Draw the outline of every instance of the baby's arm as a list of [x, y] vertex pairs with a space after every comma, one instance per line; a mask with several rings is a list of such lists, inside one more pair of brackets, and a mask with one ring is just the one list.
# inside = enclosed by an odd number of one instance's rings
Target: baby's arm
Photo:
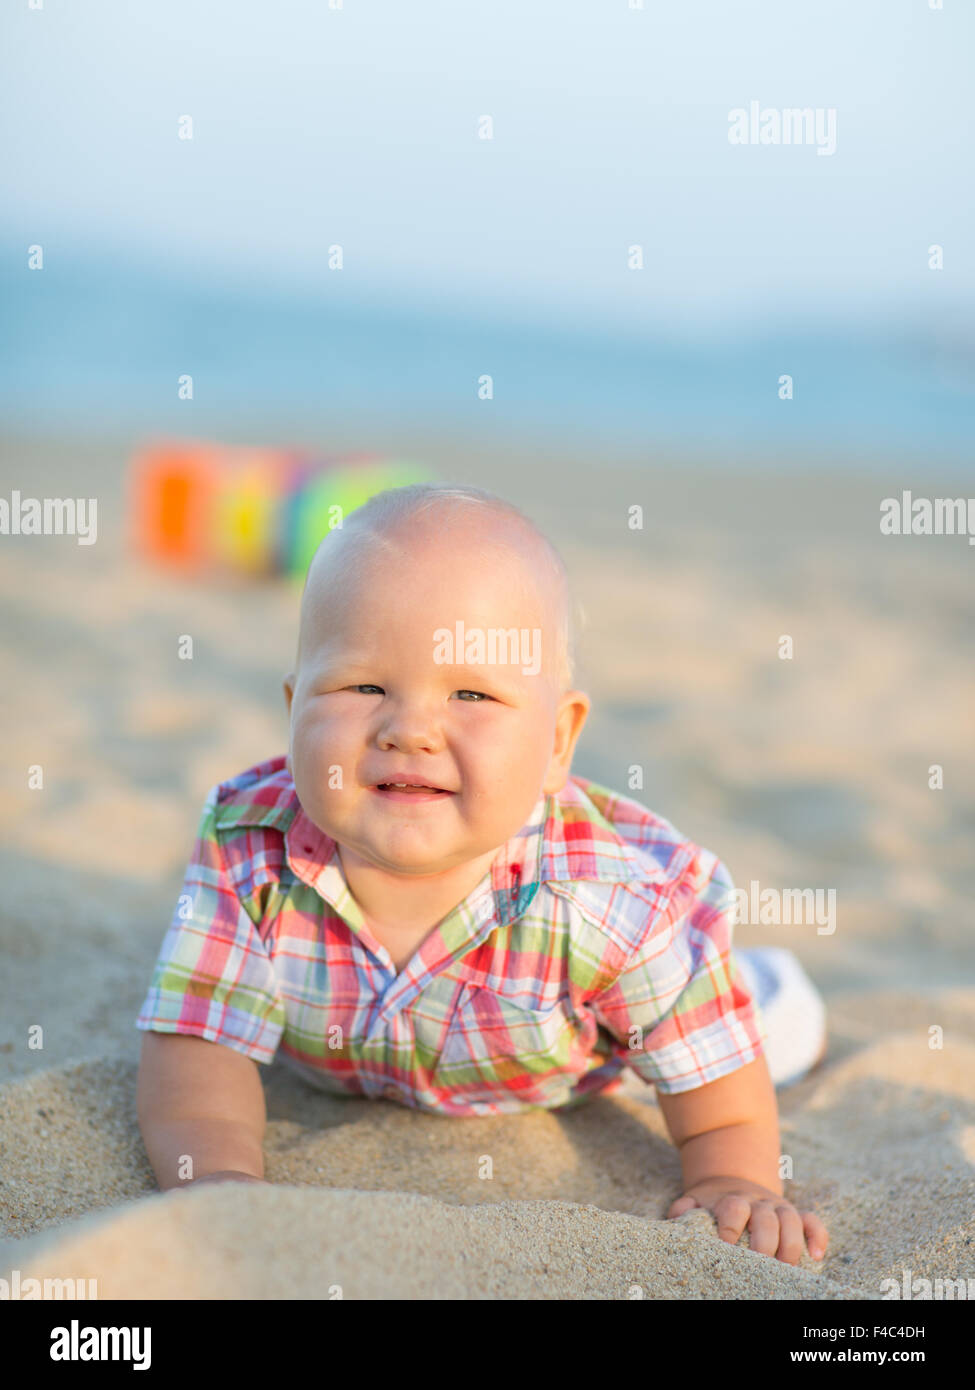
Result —
[[[193, 1036], [146, 1032], [143, 1039], [137, 1086], [137, 1115], [146, 1150], [161, 1191], [187, 1186], [190, 1181], [262, 1181], [264, 1172], [262, 1144], [266, 1126], [265, 1097], [256, 1062], [226, 1046]], [[192, 1179], [179, 1176], [187, 1155], [192, 1161]]]
[[799, 1213], [784, 1197], [779, 1171], [779, 1130], [776, 1097], [764, 1055], [728, 1075], [703, 1086], [671, 1095], [658, 1090], [657, 1098], [671, 1136], [681, 1155], [684, 1194], [672, 1204], [667, 1217], [679, 1216], [696, 1205], [707, 1208], [716, 1216], [719, 1237], [736, 1244], [747, 1224], [751, 1249], [796, 1264], [802, 1253], [804, 1235], [812, 1258], [822, 1258], [828, 1238], [825, 1226], [813, 1213]]
[[779, 1176], [779, 1138], [777, 1104], [765, 1057], [760, 1058], [709, 1084], [677, 1093], [657, 1092], [657, 1098], [673, 1142], [680, 1151], [685, 1190], [699, 1182], [722, 1175], [746, 1179], [782, 1195], [782, 1185]]

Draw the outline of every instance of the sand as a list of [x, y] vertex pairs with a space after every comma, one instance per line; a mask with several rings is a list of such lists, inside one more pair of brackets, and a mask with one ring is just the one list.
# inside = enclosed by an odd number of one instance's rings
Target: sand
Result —
[[[663, 1220], [679, 1186], [679, 1166], [651, 1091], [638, 1085], [572, 1113], [448, 1121], [383, 1102], [329, 1099], [276, 1065], [262, 1072], [268, 1097], [267, 1175], [273, 1186], [157, 1193], [135, 1120], [136, 1017], [181, 877], [203, 795], [212, 783], [286, 747], [282, 678], [293, 653], [297, 592], [287, 583], [172, 580], [127, 554], [120, 531], [123, 442], [96, 451], [21, 445], [7, 449], [2, 477], [31, 495], [99, 495], [99, 544], [86, 550], [59, 538], [12, 538], [0, 548], [0, 655], [5, 673], [0, 930], [0, 1278], [96, 1278], [99, 1298], [878, 1298], [885, 1278], [975, 1279], [975, 972], [972, 945], [974, 799], [970, 550], [960, 538], [879, 538], [878, 500], [897, 491], [900, 479], [713, 477], [600, 468], [598, 490], [582, 464], [541, 458], [442, 462], [442, 474], [488, 485], [530, 508], [564, 550], [589, 617], [580, 682], [595, 703], [575, 770], [621, 788], [633, 762], [645, 767], [644, 800], [726, 861], [739, 884], [835, 886], [838, 930], [822, 937], [813, 926], [741, 928], [740, 943], [789, 945], [824, 992], [829, 1007], [830, 1051], [817, 1073], [779, 1094], [783, 1150], [794, 1162], [788, 1196], [820, 1213], [832, 1235], [826, 1260], [790, 1266], [718, 1240], [707, 1212]], [[636, 545], [620, 520], [634, 501], [646, 506], [646, 528]], [[44, 791], [26, 791], [26, 764], [44, 766]], [[796, 659], [781, 663], [775, 648], [782, 633], [794, 635]], [[194, 634], [194, 662], [177, 661], [176, 639]], [[944, 766], [944, 791], [928, 789], [928, 767]]]

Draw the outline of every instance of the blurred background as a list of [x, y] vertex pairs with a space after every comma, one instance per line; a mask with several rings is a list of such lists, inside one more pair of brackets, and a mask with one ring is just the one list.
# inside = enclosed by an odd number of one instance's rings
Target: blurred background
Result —
[[[627, 0], [501, 0], [485, 8], [446, 0], [193, 5], [92, 0], [82, 8], [11, 9], [6, 15], [2, 397], [11, 426], [102, 435], [107, 426], [306, 442], [423, 443], [432, 431], [497, 447], [536, 442], [644, 461], [702, 450], [716, 462], [830, 460], [885, 465], [893, 452], [935, 464], [968, 463], [975, 414], [970, 76], [975, 10], [952, 2], [934, 12], [925, 0], [656, 3], [630, 9]], [[754, 100], [764, 108], [836, 109], [836, 148], [730, 145], [728, 113]], [[44, 272], [27, 273], [27, 247], [43, 245]], [[494, 377], [494, 401], [479, 400], [475, 384], [484, 372]], [[176, 377], [194, 375], [193, 403], [177, 398]], [[794, 377], [792, 402], [777, 397], [781, 373]], [[944, 270], [929, 270], [930, 246], [942, 246]], [[642, 247], [643, 270], [629, 268], [631, 246]]]
[[[640, 799], [725, 859], [741, 884], [837, 888], [838, 929], [743, 927], [741, 940], [793, 946], [826, 989], [956, 979], [966, 959], [973, 903], [972, 550], [961, 536], [880, 536], [880, 500], [900, 494], [962, 496], [972, 488], [975, 370], [971, 69], [975, 10], [919, 0], [703, 0], [361, 3], [90, 2], [70, 9], [49, 1], [4, 12], [0, 401], [4, 424], [0, 495], [97, 497], [98, 543], [82, 547], [66, 536], [1, 536], [5, 1029], [18, 1038], [58, 974], [45, 1055], [0, 1040], [0, 1063], [17, 1072], [113, 1044], [135, 1050], [134, 1022], [209, 786], [288, 747], [282, 679], [293, 659], [301, 576], [162, 566], [132, 539], [132, 461], [155, 440], [270, 448], [321, 459], [367, 454], [494, 490], [525, 508], [562, 548], [587, 614], [578, 679], [595, 703], [574, 770]], [[729, 142], [729, 112], [750, 106], [835, 110], [836, 149]], [[28, 789], [26, 767], [43, 767], [43, 790]], [[183, 634], [194, 636], [193, 661], [177, 657]], [[794, 638], [794, 659], [779, 659], [781, 635]]]

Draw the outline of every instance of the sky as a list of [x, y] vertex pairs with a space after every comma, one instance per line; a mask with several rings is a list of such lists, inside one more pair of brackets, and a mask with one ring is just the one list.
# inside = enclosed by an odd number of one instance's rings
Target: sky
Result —
[[[975, 186], [971, 171], [975, 6], [965, 0], [854, 0], [579, 0], [341, 0], [191, 2], [187, 0], [44, 0], [40, 10], [24, 2], [3, 10], [1, 232], [5, 259], [20, 261], [31, 244], [43, 244], [47, 263], [67, 253], [175, 268], [207, 282], [416, 303], [449, 315], [512, 306], [550, 324], [591, 322], [638, 334], [733, 335], [767, 319], [885, 324], [919, 320], [967, 336], [975, 293]], [[836, 152], [822, 157], [814, 146], [732, 145], [728, 113], [755, 100], [764, 108], [835, 109]], [[944, 270], [927, 268], [931, 244], [943, 245]], [[631, 245], [643, 246], [644, 270], [627, 269]], [[328, 270], [328, 247], [342, 246], [343, 270]], [[477, 138], [483, 116], [493, 121], [493, 140]], [[192, 117], [193, 140], [177, 135], [183, 116]]]

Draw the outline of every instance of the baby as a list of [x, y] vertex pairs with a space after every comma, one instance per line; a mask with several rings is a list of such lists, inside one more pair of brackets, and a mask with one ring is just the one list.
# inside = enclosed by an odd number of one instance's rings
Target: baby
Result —
[[682, 1191], [666, 1215], [702, 1206], [715, 1215], [720, 1238], [734, 1244], [747, 1226], [751, 1249], [795, 1265], [804, 1251], [822, 1259], [828, 1237], [822, 1221], [783, 1198], [775, 1087], [762, 1043], [769, 1040], [732, 946], [733, 886], [724, 865], [637, 802], [570, 774], [572, 758], [591, 703], [573, 684], [573, 608], [565, 568], [551, 544], [517, 508], [480, 489], [421, 484], [379, 494], [324, 538], [309, 568], [302, 600], [297, 660], [283, 687], [290, 716], [290, 750], [214, 787], [205, 804], [186, 881], [136, 1027], [144, 1031], [137, 1104], [144, 1144], [162, 1190], [194, 1182], [263, 1181], [264, 1094], [257, 1067], [276, 1056], [330, 1093], [387, 1098], [442, 1115], [468, 1116], [568, 1108], [619, 1089], [628, 1074], [653, 1087], [682, 1164]]

